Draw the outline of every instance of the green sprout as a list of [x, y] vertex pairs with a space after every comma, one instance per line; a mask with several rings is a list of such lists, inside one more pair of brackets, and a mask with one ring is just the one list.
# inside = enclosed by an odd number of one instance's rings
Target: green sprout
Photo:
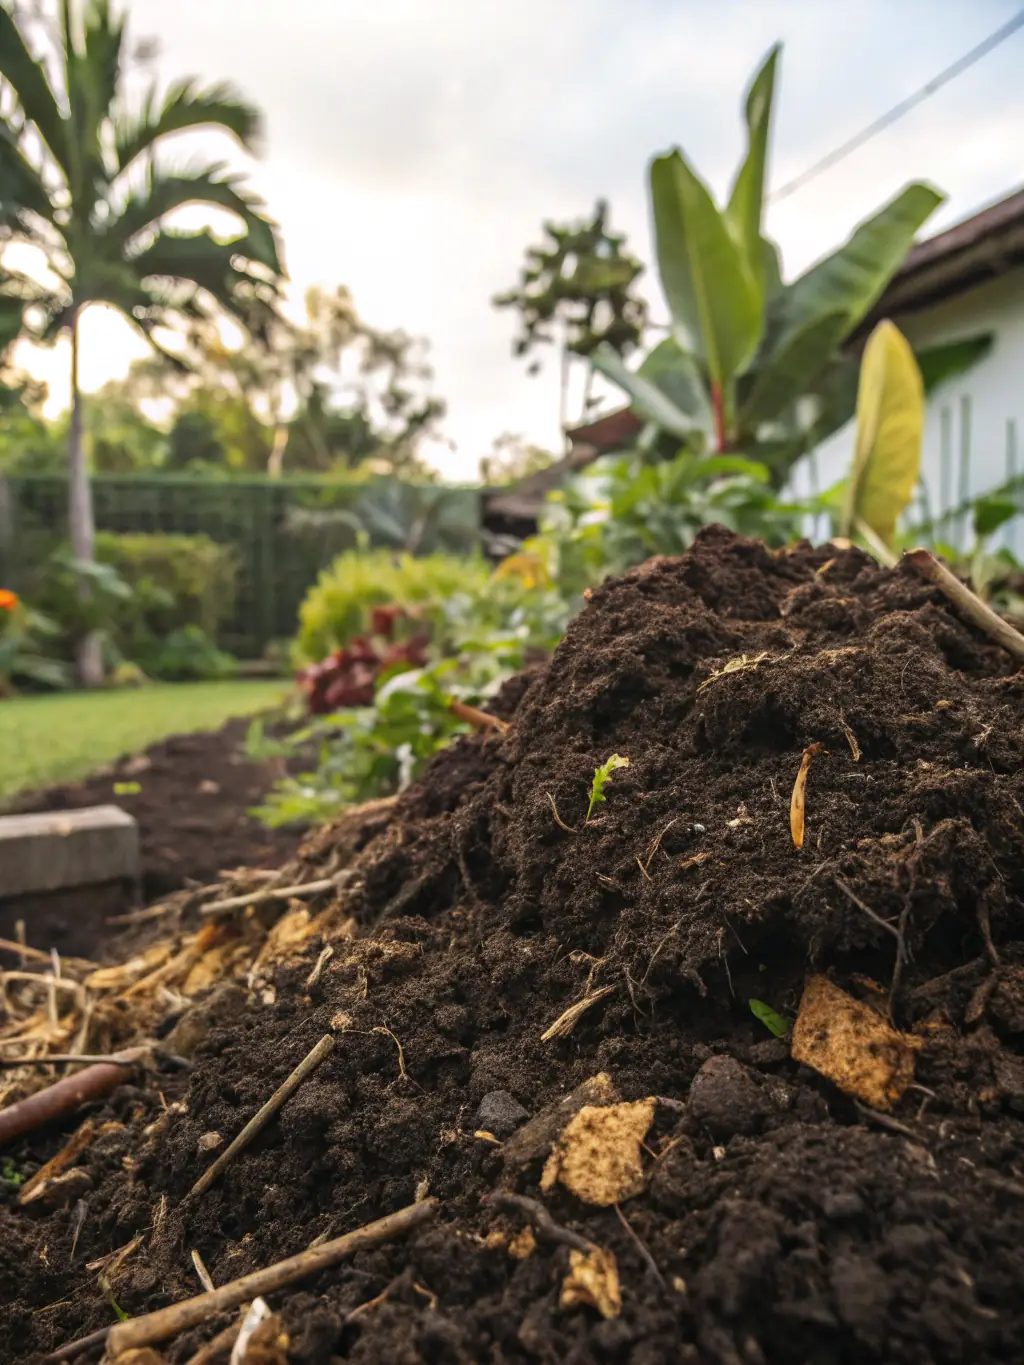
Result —
[[629, 758], [616, 753], [611, 755], [605, 764], [595, 770], [592, 785], [590, 791], [589, 803], [585, 823], [589, 823], [591, 816], [596, 805], [605, 801], [604, 788], [611, 779], [613, 772], [617, 769], [629, 766]]
[[24, 1172], [20, 1171], [10, 1157], [4, 1157], [0, 1163], [0, 1179], [14, 1189], [19, 1189], [27, 1178]]
[[769, 1005], [757, 999], [750, 999], [748, 1003], [753, 1015], [773, 1034], [780, 1039], [786, 1037], [790, 1031], [790, 1023]]
[[132, 781], [127, 782], [117, 782], [113, 784], [113, 794], [117, 796], [127, 796], [139, 794], [143, 790], [140, 783]]

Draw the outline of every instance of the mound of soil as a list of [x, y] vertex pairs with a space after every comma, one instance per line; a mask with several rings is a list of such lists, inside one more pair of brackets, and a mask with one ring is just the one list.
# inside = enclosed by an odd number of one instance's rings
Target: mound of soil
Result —
[[[810, 1365], [1008, 1362], [1024, 1359], [1024, 675], [908, 570], [884, 571], [858, 551], [802, 546], [784, 553], [711, 527], [683, 559], [656, 561], [597, 590], [549, 664], [498, 698], [509, 733], [459, 741], [393, 807], [387, 827], [356, 853], [293, 960], [210, 1026], [188, 1078], [118, 1090], [101, 1116], [121, 1123], [81, 1155], [81, 1198], [56, 1212], [0, 1214], [1, 1358], [21, 1360], [114, 1321], [95, 1264], [140, 1237], [110, 1283], [121, 1310], [137, 1316], [198, 1292], [189, 1253], [198, 1250], [217, 1286], [430, 1195], [439, 1201], [434, 1223], [271, 1297], [291, 1342], [265, 1361], [328, 1362]], [[880, 1025], [886, 1015], [912, 1041], [914, 1084], [871, 1108], [805, 1065], [751, 1013], [752, 998], [793, 1019], [809, 973], [828, 977]], [[615, 1207], [552, 1182], [551, 1146], [588, 1095], [587, 1123], [614, 1099], [651, 1118], [618, 1165], [629, 1177]], [[187, 1197], [217, 1133], [230, 1140], [324, 1033], [335, 1034], [335, 1051], [201, 1199]], [[182, 1363], [233, 1319], [225, 1313], [161, 1346], [162, 1360]], [[811, 744], [803, 848], [790, 835], [790, 791]], [[584, 824], [592, 772], [614, 752], [629, 758]], [[303, 878], [330, 867], [337, 836], [325, 830], [302, 851]], [[67, 1135], [34, 1138], [17, 1159], [48, 1157]]]
[[[281, 773], [279, 763], [250, 761], [242, 751], [249, 720], [228, 721], [219, 731], [169, 737], [139, 755], [125, 757], [83, 781], [41, 791], [18, 803], [18, 809], [27, 812], [64, 810], [116, 803], [138, 822], [143, 866], [143, 890], [147, 899], [156, 899], [184, 885], [186, 881], [211, 882], [221, 870], [239, 867], [274, 867], [293, 855], [301, 839], [293, 831], [269, 830], [247, 812], [260, 803]], [[140, 791], [129, 794], [114, 793], [115, 785], [137, 783]]]

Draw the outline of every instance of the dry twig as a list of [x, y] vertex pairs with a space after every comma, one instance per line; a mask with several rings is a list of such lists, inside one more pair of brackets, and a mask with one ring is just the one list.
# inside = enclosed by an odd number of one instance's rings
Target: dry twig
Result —
[[367, 1225], [313, 1250], [303, 1252], [209, 1292], [118, 1324], [109, 1329], [106, 1338], [108, 1353], [115, 1360], [120, 1353], [170, 1339], [220, 1313], [305, 1279], [350, 1258], [359, 1252], [389, 1242], [431, 1220], [437, 1212], [437, 1200], [427, 1199]]
[[502, 734], [508, 733], [509, 725], [497, 717], [457, 700], [453, 700], [448, 703], [448, 708], [452, 715], [479, 730], [492, 730]]
[[595, 1004], [615, 990], [615, 984], [602, 987], [578, 1001], [563, 1012], [541, 1036], [541, 1040], [545, 1042], [557, 1037], [564, 1037], [571, 1034], [580, 1017]]
[[268, 901], [310, 898], [337, 888], [337, 884], [335, 878], [326, 878], [297, 885], [282, 887], [263, 887], [254, 892], [211, 902], [201, 907], [200, 914], [205, 917], [229, 913]]
[[615, 1211], [621, 1224], [633, 1242], [646, 1266], [662, 1290], [667, 1292], [667, 1286], [663, 1276], [649, 1249], [633, 1228], [626, 1218], [618, 1204], [614, 1204]]
[[544, 792], [551, 806], [556, 824], [564, 831], [573, 834], [578, 834], [578, 829], [570, 826], [562, 820], [559, 814], [554, 797], [551, 792]]
[[579, 1234], [555, 1222], [547, 1208], [538, 1200], [506, 1191], [495, 1191], [485, 1197], [484, 1202], [500, 1210], [517, 1211], [525, 1215], [528, 1221], [535, 1230], [550, 1241], [587, 1253], [594, 1251], [594, 1244]]
[[325, 1035], [246, 1125], [225, 1150], [200, 1177], [190, 1191], [192, 1197], [201, 1194], [207, 1190], [236, 1155], [247, 1147], [302, 1083], [334, 1050], [335, 1041], [332, 1035]]
[[906, 553], [903, 558], [922, 577], [936, 586], [963, 614], [974, 625], [985, 633], [1019, 662], [1024, 662], [1024, 636], [995, 612], [927, 549], [917, 548]]

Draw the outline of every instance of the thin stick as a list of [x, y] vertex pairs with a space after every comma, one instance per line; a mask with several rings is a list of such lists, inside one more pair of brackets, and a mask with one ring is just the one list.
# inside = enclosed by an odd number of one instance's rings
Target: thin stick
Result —
[[895, 937], [900, 947], [902, 957], [903, 943], [902, 936], [898, 928], [869, 907], [844, 881], [835, 875], [833, 879], [835, 884], [848, 898], [853, 904], [875, 923]]
[[904, 559], [924, 578], [936, 586], [962, 613], [973, 624], [991, 638], [1019, 662], [1024, 662], [1024, 636], [995, 612], [961, 581], [927, 549], [918, 548], [904, 554]]
[[170, 912], [175, 907], [170, 904], [158, 904], [153, 906], [105, 918], [104, 923], [109, 926], [115, 926], [128, 925], [146, 922], [159, 918]]
[[200, 913], [203, 917], [227, 913], [268, 901], [297, 898], [301, 899], [310, 898], [336, 888], [335, 878], [326, 878], [307, 883], [277, 888], [264, 887], [252, 893], [211, 902], [201, 907]]
[[579, 1234], [555, 1222], [546, 1207], [538, 1200], [504, 1191], [494, 1191], [482, 1201], [500, 1210], [513, 1210], [523, 1213], [534, 1228], [550, 1241], [565, 1245], [588, 1254], [594, 1250], [594, 1244]]
[[349, 1233], [312, 1251], [305, 1251], [269, 1267], [252, 1273], [217, 1289], [113, 1326], [107, 1331], [108, 1354], [115, 1359], [123, 1352], [167, 1340], [205, 1321], [217, 1313], [228, 1311], [259, 1296], [267, 1295], [348, 1259], [359, 1252], [388, 1242], [431, 1220], [437, 1213], [437, 1200], [427, 1199]]
[[193, 1196], [201, 1194], [208, 1189], [234, 1157], [247, 1147], [302, 1083], [333, 1051], [336, 1042], [332, 1035], [325, 1035], [246, 1125], [225, 1150], [199, 1178], [190, 1192]]
[[17, 941], [4, 938], [0, 938], [0, 950], [8, 951], [14, 953], [23, 959], [28, 959], [45, 963], [49, 966], [51, 962], [50, 954]]
[[614, 1204], [614, 1208], [621, 1224], [633, 1242], [649, 1271], [663, 1290], [667, 1289], [664, 1278], [650, 1250], [632, 1227], [621, 1210], [618, 1204]]
[[86, 1103], [106, 1095], [125, 1080], [125, 1066], [138, 1061], [149, 1052], [149, 1048], [139, 1047], [126, 1050], [117, 1056], [61, 1079], [45, 1089], [0, 1111], [0, 1144], [8, 1142], [72, 1112]]
[[449, 711], [457, 718], [464, 721], [480, 731], [490, 729], [502, 734], [508, 733], [509, 725], [497, 717], [457, 700], [451, 700], [448, 705]]
[[568, 825], [560, 817], [554, 797], [551, 792], [544, 792], [551, 806], [556, 824], [563, 830], [571, 834], [577, 834], [579, 830]]
[[96, 1346], [106, 1342], [111, 1329], [107, 1327], [93, 1332], [86, 1336], [71, 1342], [42, 1358], [45, 1365], [72, 1359]]
[[556, 1019], [541, 1036], [541, 1041], [548, 1041], [557, 1037], [568, 1036], [573, 1030], [580, 1017], [595, 1004], [616, 989], [615, 984], [602, 987], [573, 1004]]
[[219, 1333], [203, 1346], [187, 1361], [185, 1365], [212, 1365], [216, 1361], [221, 1360], [229, 1354], [233, 1347], [241, 1329], [241, 1323], [235, 1323]]
[[0, 1068], [29, 1068], [64, 1063], [94, 1064], [108, 1063], [125, 1067], [133, 1065], [133, 1060], [126, 1060], [122, 1054], [101, 1055], [66, 1053], [68, 1054], [48, 1054], [31, 1058], [0, 1057]]
[[191, 1252], [191, 1259], [197, 1276], [203, 1289], [208, 1292], [213, 1292], [215, 1288], [214, 1284], [204, 1263], [198, 1250], [194, 1249]]

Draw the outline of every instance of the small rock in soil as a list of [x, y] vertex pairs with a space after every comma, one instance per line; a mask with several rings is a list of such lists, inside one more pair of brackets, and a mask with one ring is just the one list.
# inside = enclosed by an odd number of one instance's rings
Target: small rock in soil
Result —
[[691, 1115], [715, 1138], [726, 1139], [738, 1134], [749, 1135], [759, 1131], [770, 1111], [770, 1104], [749, 1070], [734, 1058], [727, 1056], [714, 1056], [704, 1063], [691, 1084], [689, 1106]]
[[482, 1099], [478, 1108], [476, 1119], [478, 1128], [493, 1133], [495, 1137], [503, 1140], [508, 1137], [529, 1117], [529, 1113], [507, 1090], [498, 1090], [487, 1093]]

